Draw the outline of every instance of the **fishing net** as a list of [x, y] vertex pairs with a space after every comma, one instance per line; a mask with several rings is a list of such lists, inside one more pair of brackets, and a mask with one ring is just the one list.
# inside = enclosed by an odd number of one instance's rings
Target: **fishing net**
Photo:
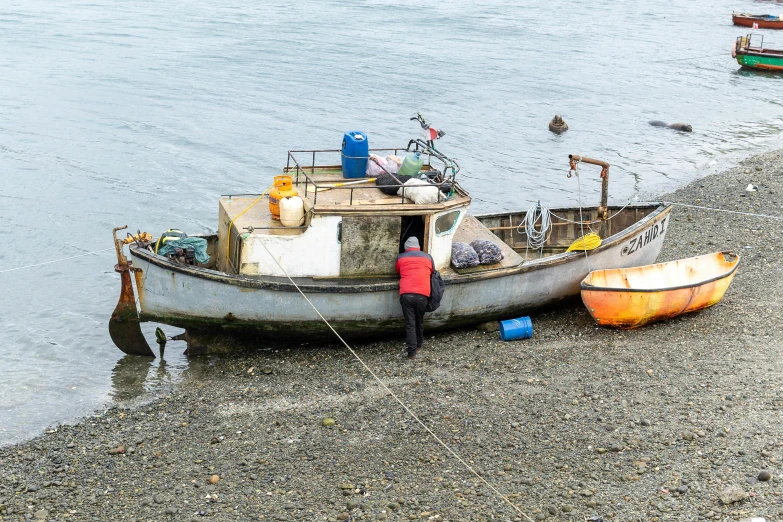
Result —
[[476, 253], [479, 259], [480, 264], [494, 264], [500, 262], [504, 257], [501, 248], [491, 241], [484, 239], [478, 239], [471, 242], [470, 245]]
[[477, 266], [480, 263], [478, 254], [476, 252], [469, 244], [460, 242], [454, 242], [452, 245], [452, 252], [451, 263], [456, 268], [468, 268]]

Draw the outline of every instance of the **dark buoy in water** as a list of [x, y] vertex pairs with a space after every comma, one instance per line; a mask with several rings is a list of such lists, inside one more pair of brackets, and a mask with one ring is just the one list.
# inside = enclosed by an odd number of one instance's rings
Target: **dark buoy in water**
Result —
[[556, 114], [553, 118], [549, 123], [549, 130], [556, 134], [561, 134], [568, 130], [568, 126], [559, 114]]

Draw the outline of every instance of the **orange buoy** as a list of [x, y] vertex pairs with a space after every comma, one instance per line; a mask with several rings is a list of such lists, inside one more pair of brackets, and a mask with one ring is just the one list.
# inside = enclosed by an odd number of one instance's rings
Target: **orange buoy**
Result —
[[293, 186], [292, 177], [288, 175], [283, 175], [274, 177], [274, 187], [269, 194], [269, 206], [273, 219], [280, 220], [280, 200], [286, 197], [291, 197], [299, 195], [297, 191]]

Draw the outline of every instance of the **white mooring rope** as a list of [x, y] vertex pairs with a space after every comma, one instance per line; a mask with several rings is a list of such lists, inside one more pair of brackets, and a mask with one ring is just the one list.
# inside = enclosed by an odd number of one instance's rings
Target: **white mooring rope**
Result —
[[318, 315], [335, 335], [373, 378], [377, 381], [384, 390], [397, 401], [404, 410], [418, 423], [441, 445], [455, 458], [483, 483], [529, 522], [534, 521], [517, 506], [497, 489], [488, 482], [443, 441], [390, 389], [383, 382], [358, 355], [352, 348], [336, 331], [288, 274], [274, 255], [269, 250], [262, 240], [261, 244], [270, 256], [292, 284]]
[[108, 248], [99, 250], [64, 258], [54, 260], [40, 263], [16, 267], [4, 270], [0, 270], [0, 273], [4, 273], [23, 269], [41, 266], [55, 263], [77, 258], [95, 254], [103, 252], [110, 250], [114, 250], [115, 247], [110, 247]]
[[783, 221], [783, 217], [771, 215], [738, 211], [726, 210], [712, 207], [700, 206], [693, 205], [675, 202], [665, 202], [673, 205], [698, 209], [742, 215], [776, 220]]

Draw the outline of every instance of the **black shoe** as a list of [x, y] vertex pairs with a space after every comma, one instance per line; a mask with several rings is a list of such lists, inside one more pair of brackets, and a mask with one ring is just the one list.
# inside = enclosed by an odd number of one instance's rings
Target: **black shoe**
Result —
[[409, 351], [407, 354], [407, 358], [410, 359], [416, 359], [417, 354], [417, 350], [413, 350], [415, 351]]

